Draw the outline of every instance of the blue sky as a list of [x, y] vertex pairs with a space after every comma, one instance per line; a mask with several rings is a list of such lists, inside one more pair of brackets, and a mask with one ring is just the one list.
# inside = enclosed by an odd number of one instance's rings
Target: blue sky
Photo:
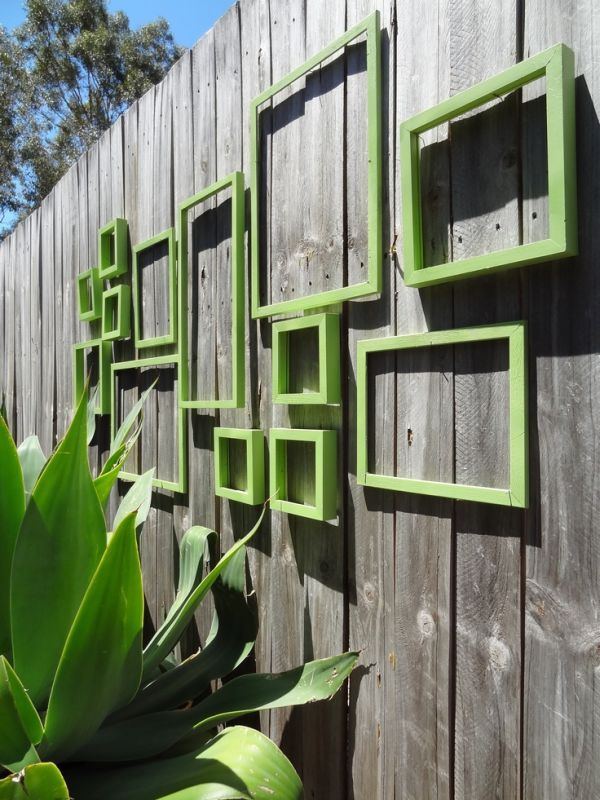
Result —
[[[179, 45], [190, 47], [197, 41], [232, 4], [235, 0], [172, 0], [168, 2], [164, 0], [108, 0], [109, 11], [123, 10], [129, 17], [131, 26], [136, 28], [161, 16], [165, 17], [169, 22], [175, 38]], [[10, 29], [22, 22], [24, 18], [23, 0], [0, 0], [0, 24]]]

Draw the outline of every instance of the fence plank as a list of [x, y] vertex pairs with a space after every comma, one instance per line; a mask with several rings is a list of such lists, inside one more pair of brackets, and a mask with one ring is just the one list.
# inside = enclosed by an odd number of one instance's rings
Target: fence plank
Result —
[[[600, 706], [598, 679], [600, 628], [597, 515], [599, 493], [593, 465], [598, 459], [598, 442], [595, 433], [598, 410], [598, 330], [596, 319], [599, 295], [597, 272], [600, 244], [595, 216], [599, 201], [598, 150], [600, 143], [597, 38], [600, 27], [600, 11], [595, 3], [583, 0], [543, 3], [531, 0], [525, 5], [524, 53], [534, 53], [558, 42], [565, 42], [575, 52], [579, 229], [579, 257], [551, 265], [546, 263], [528, 271], [527, 282], [530, 324], [530, 363], [536, 366], [530, 391], [534, 431], [532, 454], [534, 470], [532, 519], [528, 529], [526, 560], [524, 702], [523, 798], [584, 798], [600, 796], [599, 734]], [[523, 129], [524, 231], [532, 239], [547, 231], [547, 206], [538, 189], [546, 168], [545, 148], [539, 144], [546, 127], [535, 127], [546, 108], [535, 99], [539, 92], [536, 86], [527, 94], [530, 129]]]

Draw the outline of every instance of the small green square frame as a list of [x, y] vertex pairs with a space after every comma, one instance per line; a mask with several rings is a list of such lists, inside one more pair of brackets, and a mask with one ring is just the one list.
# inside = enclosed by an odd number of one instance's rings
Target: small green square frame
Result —
[[[118, 373], [122, 371], [171, 365], [177, 368], [179, 390], [181, 386], [180, 375], [181, 367], [179, 357], [170, 355], [126, 361], [112, 364], [111, 371], [110, 401], [111, 407], [111, 444], [114, 439], [117, 429], [116, 383]], [[176, 402], [177, 431], [178, 476], [176, 481], [159, 478], [153, 480], [154, 487], [185, 494], [187, 490], [187, 437], [186, 412]], [[119, 478], [126, 481], [135, 481], [140, 475], [126, 471], [119, 472]]]
[[[134, 319], [134, 340], [136, 349], [161, 346], [176, 343], [177, 337], [176, 273], [176, 240], [174, 227], [169, 229], [133, 247], [132, 272], [133, 307]], [[140, 266], [139, 262], [141, 253], [166, 242], [168, 249], [168, 301], [169, 323], [168, 332], [154, 337], [142, 338], [141, 325], [142, 321], [140, 292], [141, 288], [141, 282], [139, 274]]]
[[[272, 370], [273, 402], [277, 404], [339, 404], [341, 400], [340, 381], [340, 332], [339, 315], [330, 313], [321, 313], [273, 323], [272, 330]], [[289, 392], [290, 375], [294, 367], [293, 356], [290, 352], [290, 334], [297, 331], [315, 328], [318, 336], [318, 346], [319, 390], [310, 392]]]
[[[252, 288], [251, 301], [253, 318], [262, 318], [277, 314], [292, 313], [379, 293], [381, 289], [382, 255], [382, 178], [380, 29], [379, 12], [375, 11], [370, 15], [282, 79], [264, 91], [252, 101], [250, 110], [251, 172], [251, 271]], [[258, 120], [260, 107], [284, 89], [341, 50], [362, 34], [366, 34], [367, 62], [367, 147], [368, 169], [367, 204], [368, 214], [368, 261], [367, 280], [346, 286], [284, 301], [261, 305], [259, 218], [260, 166], [260, 137]]]
[[[102, 296], [102, 338], [107, 341], [130, 338], [130, 286], [123, 284], [105, 290]], [[112, 327], [113, 320], [116, 320], [116, 326]]]
[[98, 236], [99, 275], [101, 279], [113, 279], [126, 273], [128, 269], [128, 225], [126, 219], [117, 218], [100, 228]]
[[[524, 508], [528, 507], [528, 448], [527, 391], [526, 326], [524, 322], [512, 323], [359, 341], [357, 347], [357, 483], [367, 486], [420, 494]], [[368, 357], [369, 353], [479, 342], [508, 339], [509, 361], [509, 425], [510, 431], [509, 454], [510, 488], [507, 489], [423, 480], [372, 473], [368, 472]]]
[[102, 284], [99, 275], [98, 268], [94, 267], [84, 272], [79, 274], [77, 278], [78, 290], [78, 298], [79, 316], [82, 321], [92, 321], [100, 318], [102, 311], [101, 306]]
[[109, 414], [111, 410], [110, 391], [110, 369], [112, 357], [112, 346], [110, 343], [99, 338], [76, 344], [73, 347], [73, 375], [74, 407], [75, 409], [85, 389], [86, 378], [85, 363], [85, 354], [88, 349], [97, 351], [99, 361], [98, 366], [98, 388], [96, 398], [95, 413], [98, 415]]
[[[337, 517], [337, 432], [332, 430], [284, 429], [270, 429], [270, 481], [271, 509], [315, 520], [328, 520]], [[298, 442], [313, 443], [315, 450], [315, 505], [287, 500], [288, 465], [287, 460], [287, 442]]]
[[[245, 347], [244, 338], [245, 326], [244, 303], [244, 177], [241, 172], [234, 172], [181, 203], [179, 207], [179, 222], [178, 239], [179, 245], [178, 310], [179, 343], [181, 358], [181, 406], [185, 408], [210, 409], [219, 408], [243, 408], [245, 401]], [[200, 400], [189, 398], [189, 351], [187, 326], [188, 318], [188, 239], [187, 214], [190, 209], [230, 187], [231, 191], [232, 219], [231, 224], [231, 296], [232, 312], [231, 349], [231, 397], [226, 399], [210, 399]], [[213, 320], [206, 320], [208, 324]]]
[[[215, 493], [218, 496], [250, 505], [257, 505], [263, 503], [265, 499], [265, 491], [264, 436], [262, 430], [254, 429], [241, 429], [216, 427], [214, 432]], [[229, 444], [230, 440], [237, 440], [245, 442], [246, 450], [246, 472], [247, 488], [243, 490], [231, 487], [230, 472], [230, 451]]]
[[[576, 189], [574, 59], [572, 51], [562, 43], [517, 64], [496, 76], [459, 93], [438, 105], [403, 122], [400, 127], [401, 182], [403, 208], [404, 252], [404, 267], [405, 283], [410, 286], [421, 287], [574, 255], [578, 253]], [[546, 75], [549, 238], [448, 263], [426, 266], [423, 255], [419, 139], [420, 134]]]

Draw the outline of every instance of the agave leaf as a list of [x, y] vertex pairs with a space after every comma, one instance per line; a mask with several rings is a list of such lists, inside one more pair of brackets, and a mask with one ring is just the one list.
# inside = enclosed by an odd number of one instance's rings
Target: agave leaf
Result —
[[155, 680], [143, 688], [129, 705], [115, 715], [113, 719], [118, 720], [162, 710], [174, 709], [186, 702], [199, 696], [209, 685], [211, 681], [227, 675], [243, 661], [252, 649], [257, 633], [257, 620], [248, 605], [243, 591], [245, 566], [245, 549], [238, 551], [239, 558], [234, 559], [223, 572], [220, 579], [212, 587], [216, 610], [213, 624], [214, 634], [204, 649], [182, 663], [162, 674]]
[[[142, 412], [145, 401], [149, 394], [156, 384], [158, 379], [156, 379], [142, 394], [139, 399], [134, 405], [115, 434], [110, 450], [110, 455], [112, 455], [126, 442], [129, 435], [134, 426], [138, 426], [138, 418]], [[134, 434], [136, 439], [138, 436]]]
[[175, 602], [176, 609], [171, 611], [162, 625], [144, 650], [144, 667], [143, 680], [147, 680], [162, 661], [175, 646], [186, 628], [199, 604], [206, 595], [219, 576], [240, 550], [246, 545], [259, 529], [265, 514], [264, 508], [256, 524], [248, 534], [233, 545], [228, 552], [224, 554], [217, 564], [211, 571], [179, 605]]
[[32, 491], [38, 478], [46, 463], [46, 459], [37, 436], [33, 435], [26, 438], [19, 446], [17, 450], [23, 474], [26, 502], [29, 502]]
[[60, 772], [54, 763], [38, 763], [27, 767], [18, 775], [10, 776], [0, 781], [0, 800], [70, 800], [69, 791]]
[[14, 666], [36, 706], [42, 706], [47, 700], [57, 666], [68, 634], [84, 594], [106, 547], [106, 531], [103, 513], [94, 488], [87, 459], [87, 411], [84, 395], [70, 427], [40, 476], [34, 488], [21, 525], [14, 552], [10, 589], [11, 595], [11, 625]]
[[67, 640], [52, 687], [40, 751], [45, 756], [63, 760], [93, 735], [103, 721], [113, 710], [130, 701], [139, 687], [142, 664], [142, 638], [144, 606], [141, 569], [137, 547], [134, 514], [130, 514], [121, 523], [113, 535], [86, 593]]
[[43, 730], [41, 721], [22, 684], [9, 663], [4, 657], [0, 655], [0, 764], [10, 771], [17, 771], [29, 764], [39, 761], [35, 748], [41, 739]]
[[216, 531], [202, 526], [194, 526], [187, 531], [182, 538], [179, 550], [179, 576], [177, 592], [172, 605], [165, 619], [165, 624], [178, 614], [180, 610], [189, 598], [201, 579], [204, 567], [204, 562], [211, 539], [216, 540]]
[[0, 584], [0, 654], [4, 653], [9, 654], [11, 650], [10, 614], [10, 572], [16, 540], [25, 510], [25, 496], [22, 471], [16, 447], [4, 419], [0, 415]]
[[334, 695], [355, 665], [358, 653], [349, 653], [312, 662], [279, 674], [246, 675], [235, 679], [206, 699], [190, 709], [152, 713], [107, 725], [101, 728], [85, 747], [77, 751], [77, 760], [96, 762], [142, 760], [163, 753], [189, 734], [193, 727], [198, 732], [215, 727], [218, 722], [257, 711], [327, 699]]
[[120, 472], [127, 453], [125, 445], [122, 445], [116, 453], [107, 460], [100, 473], [93, 481], [98, 498], [102, 508], [104, 509], [108, 501], [112, 488], [116, 481]]
[[113, 523], [113, 529], [116, 529], [124, 518], [132, 512], [136, 512], [135, 526], [138, 537], [147, 518], [151, 505], [154, 473], [156, 469], [152, 468], [138, 477], [132, 485], [124, 497], [115, 515]]
[[146, 763], [141, 765], [105, 770], [75, 770], [70, 777], [70, 784], [75, 797], [83, 797], [87, 800], [207, 800], [274, 800], [301, 800], [303, 793], [301, 781], [290, 762], [272, 741], [256, 730], [242, 727], [233, 727], [225, 730], [210, 741], [196, 753]]
[[94, 436], [96, 428], [96, 400], [99, 386], [95, 386], [91, 392], [88, 400], [87, 411], [87, 439], [88, 445], [90, 445]]
[[250, 674], [235, 678], [207, 697], [192, 709], [194, 717], [198, 720], [194, 729], [200, 730], [213, 728], [219, 723], [253, 712], [274, 708], [296, 705], [303, 705], [310, 702], [328, 699], [337, 692], [356, 664], [359, 653], [352, 652], [310, 662], [296, 668], [276, 675], [266, 674]]

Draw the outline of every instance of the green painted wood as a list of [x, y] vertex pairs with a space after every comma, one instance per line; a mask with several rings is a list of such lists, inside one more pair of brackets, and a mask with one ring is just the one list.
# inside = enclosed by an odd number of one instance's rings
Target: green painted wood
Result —
[[[333, 304], [347, 300], [379, 293], [381, 284], [381, 130], [380, 31], [379, 14], [376, 10], [372, 15], [352, 28], [260, 94], [252, 101], [250, 113], [252, 155], [251, 160], [251, 220], [252, 242], [251, 266], [252, 286], [252, 317], [257, 318], [266, 317], [279, 313], [291, 313]], [[258, 119], [261, 106], [270, 101], [296, 81], [340, 51], [366, 32], [367, 36], [367, 62], [368, 84], [367, 112], [368, 124], [368, 164], [369, 254], [366, 280], [342, 288], [317, 292], [292, 300], [263, 302], [261, 296], [261, 275], [263, 266], [260, 249], [259, 229], [260, 209], [260, 133]]]
[[[176, 244], [175, 229], [172, 227], [132, 247], [132, 284], [134, 331], [134, 341], [137, 349], [141, 349], [166, 345], [175, 344], [177, 340], [177, 301]], [[145, 257], [150, 257], [151, 253], [159, 245], [166, 245], [167, 249], [168, 315], [168, 327], [166, 332], [155, 335], [144, 335], [143, 328], [143, 307], [141, 271]]]
[[102, 340], [109, 341], [128, 339], [131, 331], [130, 318], [131, 289], [127, 284], [120, 284], [104, 291], [102, 295]]
[[[324, 313], [274, 323], [272, 327], [272, 372], [273, 402], [280, 404], [337, 404], [341, 401], [340, 380], [340, 332], [339, 315]], [[302, 391], [293, 391], [292, 383], [294, 374], [297, 369], [295, 361], [298, 357], [298, 352], [291, 344], [297, 332], [311, 332], [317, 337], [316, 356], [318, 364], [318, 382], [316, 388]], [[303, 339], [295, 347], [307, 341]]]
[[[399, 491], [524, 508], [528, 506], [528, 464], [527, 375], [525, 341], [525, 324], [521, 322], [412, 335], [358, 341], [357, 407], [357, 481], [363, 485]], [[509, 488], [504, 489], [475, 485], [424, 480], [408, 477], [383, 475], [371, 472], [368, 461], [368, 430], [370, 415], [368, 400], [370, 382], [368, 362], [369, 354], [398, 350], [489, 341], [497, 339], [507, 339], [509, 348], [510, 414], [509, 448], [510, 476]]]
[[[187, 437], [186, 412], [176, 400], [174, 412], [173, 427], [168, 434], [169, 439], [176, 438], [177, 468], [177, 476], [163, 477], [162, 470], [163, 463], [160, 459], [155, 462], [157, 477], [152, 481], [155, 487], [185, 494], [187, 490]], [[177, 383], [180, 391], [180, 361], [178, 357], [165, 355], [119, 362], [111, 364], [111, 442], [114, 437], [121, 421], [119, 411], [117, 392], [117, 380], [121, 372], [144, 370], [156, 367], [170, 366], [175, 370]], [[129, 470], [122, 470], [118, 476], [124, 481], [134, 481], [140, 476], [140, 471], [134, 473]], [[150, 394], [160, 394], [160, 386]]]
[[[566, 45], [559, 44], [509, 68], [503, 72], [455, 95], [442, 103], [403, 122], [400, 127], [404, 228], [413, 234], [404, 237], [404, 266], [406, 283], [411, 286], [425, 286], [558, 258], [576, 255], [578, 250], [575, 168], [575, 147], [574, 64], [573, 53]], [[549, 221], [548, 238], [449, 262], [445, 264], [425, 265], [423, 259], [423, 239], [419, 169], [420, 157], [419, 135], [428, 130], [522, 87], [541, 77], [546, 78]]]
[[101, 227], [98, 233], [98, 266], [100, 279], [113, 279], [125, 274], [128, 270], [128, 227], [127, 220], [120, 218], [116, 218], [105, 225]]
[[[265, 464], [264, 453], [265, 449], [264, 434], [261, 430], [250, 430], [216, 427], [214, 433], [215, 492], [218, 496], [249, 505], [258, 505], [265, 502]], [[234, 463], [230, 445], [231, 441], [244, 442], [244, 461], [242, 465]], [[244, 483], [243, 487], [234, 486], [232, 481], [234, 473], [243, 473]]]
[[[335, 431], [300, 429], [278, 429], [272, 428], [269, 433], [270, 449], [270, 505], [272, 509], [290, 514], [317, 520], [328, 520], [336, 517], [338, 505], [338, 483], [330, 478], [337, 473], [337, 435]], [[290, 457], [289, 443], [300, 442], [310, 446], [313, 462], [313, 496], [291, 499], [292, 470], [297, 468], [297, 463]]]
[[[243, 405], [245, 396], [244, 333], [244, 178], [241, 172], [236, 172], [218, 181], [179, 204], [178, 234], [179, 256], [178, 304], [179, 328], [179, 348], [181, 359], [181, 405], [185, 408], [237, 408]], [[189, 348], [187, 324], [189, 303], [187, 295], [189, 246], [188, 241], [188, 211], [215, 196], [226, 189], [231, 189], [231, 305], [232, 309], [231, 336], [231, 396], [227, 398], [217, 397], [205, 400], [195, 399], [190, 396], [188, 354]]]

